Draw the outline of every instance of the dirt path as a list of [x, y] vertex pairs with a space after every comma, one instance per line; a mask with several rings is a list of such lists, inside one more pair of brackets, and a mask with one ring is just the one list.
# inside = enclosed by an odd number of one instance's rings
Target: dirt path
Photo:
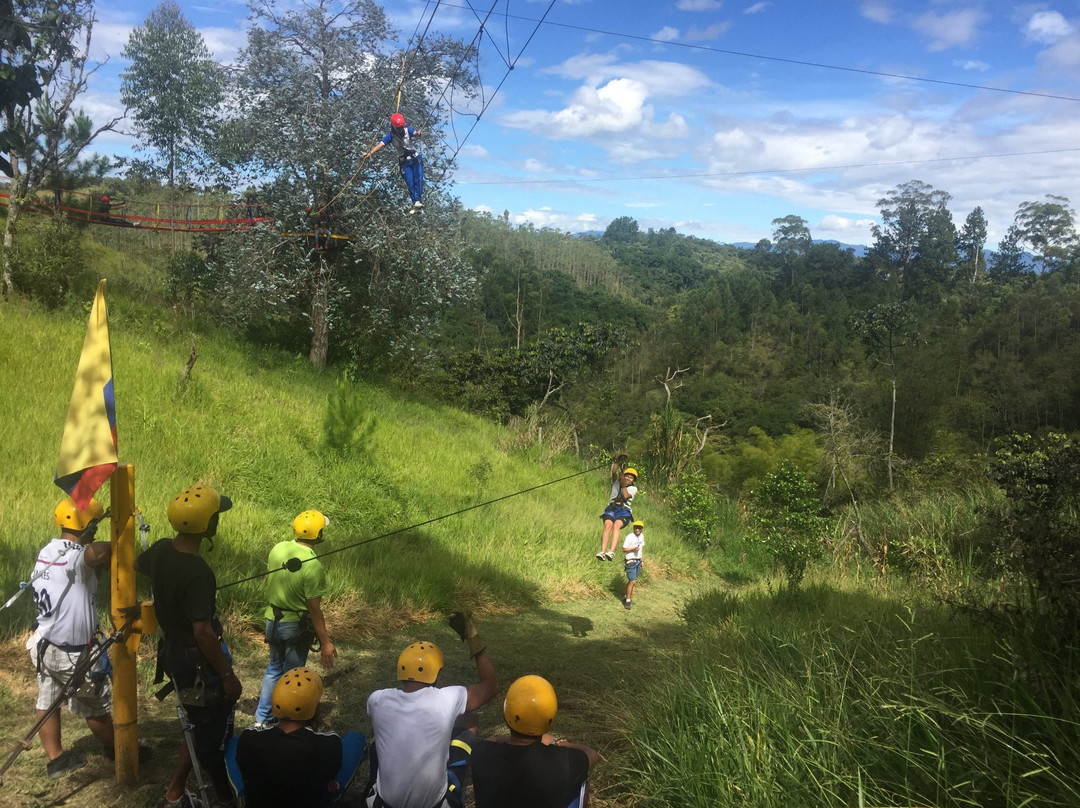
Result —
[[[621, 598], [624, 582], [620, 566], [613, 565], [609, 596], [584, 602], [554, 604], [513, 614], [478, 618], [478, 626], [495, 664], [503, 689], [520, 674], [537, 673], [551, 680], [560, 699], [556, 733], [596, 747], [604, 757], [593, 775], [593, 808], [615, 808], [632, 804], [617, 765], [628, 717], [633, 711], [635, 690], [646, 676], [652, 682], [669, 668], [671, 655], [678, 654], [685, 632], [679, 616], [685, 602], [708, 584], [648, 578], [639, 584], [631, 611], [623, 608]], [[140, 808], [156, 805], [174, 764], [179, 735], [174, 699], [154, 700], [152, 641], [140, 651], [140, 740], [153, 748], [156, 756], [140, 770], [141, 785], [131, 790], [114, 784], [113, 769], [82, 722], [63, 711], [64, 746], [87, 754], [89, 765], [55, 782], [45, 778], [43, 752], [38, 742], [21, 755], [0, 786], [0, 808], [45, 808], [49, 806]], [[455, 634], [440, 620], [352, 647], [339, 648], [339, 662], [327, 676], [324, 723], [335, 730], [358, 729], [371, 736], [364, 706], [372, 690], [393, 685], [393, 662], [403, 646], [416, 639], [431, 639], [443, 648], [447, 662], [439, 684], [475, 682], [475, 669]], [[34, 723], [33, 704], [36, 691], [27, 654], [15, 640], [0, 648], [0, 751], [4, 758]], [[245, 693], [237, 714], [237, 728], [249, 727], [265, 659], [264, 645], [253, 635], [232, 641]], [[481, 710], [481, 735], [503, 733], [500, 697]], [[366, 780], [366, 765], [357, 777]]]

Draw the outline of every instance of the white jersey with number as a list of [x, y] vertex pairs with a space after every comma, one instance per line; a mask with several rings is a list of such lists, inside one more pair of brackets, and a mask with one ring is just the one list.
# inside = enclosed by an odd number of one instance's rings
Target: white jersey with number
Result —
[[97, 571], [85, 563], [86, 545], [58, 538], [45, 545], [39, 553], [34, 569], [35, 581], [30, 585], [37, 608], [37, 634], [55, 645], [81, 645], [89, 642], [97, 628], [97, 598], [98, 578]]

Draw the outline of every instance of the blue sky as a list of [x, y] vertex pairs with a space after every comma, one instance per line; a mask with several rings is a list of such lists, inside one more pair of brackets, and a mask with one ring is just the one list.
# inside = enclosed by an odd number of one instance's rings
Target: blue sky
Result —
[[[806, 219], [814, 237], [869, 245], [878, 199], [901, 183], [917, 178], [953, 195], [950, 208], [958, 227], [977, 204], [990, 221], [990, 247], [1002, 237], [1020, 203], [1058, 193], [1080, 204], [1080, 2], [1017, 3], [940, 0], [554, 0], [496, 0], [481, 48], [481, 74], [490, 104], [466, 142], [459, 144], [474, 119], [458, 117], [447, 144], [459, 151], [454, 191], [467, 207], [510, 214], [511, 221], [572, 231], [602, 230], [617, 216], [632, 216], [644, 228], [666, 228], [723, 242], [754, 241], [772, 235], [772, 220], [793, 213]], [[110, 60], [95, 76], [84, 106], [96, 120], [122, 113], [117, 97], [122, 48], [132, 27], [142, 23], [151, 6], [143, 0], [98, 0], [94, 55]], [[470, 41], [493, 0], [401, 0], [383, 7], [404, 37], [431, 18], [431, 30]], [[245, 2], [178, 0], [186, 17], [200, 30], [216, 59], [228, 63], [245, 40], [247, 10]], [[109, 133], [96, 145], [99, 152], [125, 153], [132, 139]]]

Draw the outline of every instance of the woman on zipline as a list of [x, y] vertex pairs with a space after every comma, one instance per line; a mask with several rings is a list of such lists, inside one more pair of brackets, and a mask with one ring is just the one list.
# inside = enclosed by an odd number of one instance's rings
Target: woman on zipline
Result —
[[385, 146], [393, 144], [397, 151], [400, 171], [408, 187], [413, 204], [409, 211], [410, 214], [415, 214], [423, 208], [422, 196], [423, 190], [423, 167], [416, 140], [422, 134], [421, 130], [414, 130], [406, 125], [406, 120], [402, 114], [396, 113], [390, 117], [391, 129], [374, 147], [363, 155], [366, 159]]

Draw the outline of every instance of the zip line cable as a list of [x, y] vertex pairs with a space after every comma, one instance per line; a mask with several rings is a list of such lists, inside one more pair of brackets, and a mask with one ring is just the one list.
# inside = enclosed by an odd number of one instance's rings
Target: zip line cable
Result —
[[[536, 23], [531, 33], [513, 61], [509, 63], [506, 71], [490, 98], [486, 99], [481, 109], [469, 130], [457, 145], [450, 159], [451, 163], [456, 158], [498, 93], [510, 74], [516, 67], [517, 63], [535, 36], [541, 26], [546, 20], [556, 1], [552, 0], [542, 16]], [[507, 19], [511, 16], [507, 14]], [[509, 55], [509, 46], [507, 50]]]
[[[420, 48], [431, 26], [442, 0], [436, 0], [435, 6], [432, 10], [422, 33], [415, 43], [406, 49], [402, 56], [401, 69], [401, 74], [398, 84], [396, 106], [395, 111], [399, 111], [409, 56]], [[356, 169], [348, 178], [334, 195], [323, 207], [316, 211], [314, 215], [320, 215], [329, 209], [332, 205], [354, 181], [366, 164], [368, 158], [364, 157], [360, 162]], [[414, 37], [431, 3], [428, 1], [414, 29]], [[374, 188], [363, 197], [358, 205], [346, 212], [346, 214], [354, 210], [374, 192]]]
[[[978, 90], [1069, 101], [1080, 102], [1080, 97], [1026, 90], [1020, 90], [984, 85], [880, 71], [781, 57], [724, 49], [703, 45], [660, 39], [653, 37], [623, 33], [558, 22], [548, 22], [547, 25], [585, 32], [637, 40], [661, 45], [686, 48], [725, 55], [779, 62], [788, 64], [861, 74], [885, 78], [898, 79]], [[538, 22], [533, 18], [507, 14], [506, 17], [528, 22]], [[465, 7], [446, 3], [447, 8], [465, 9]]]
[[[463, 65], [476, 45], [477, 59], [479, 55], [478, 40], [481, 40], [486, 31], [487, 22], [495, 12], [499, 0], [493, 0], [492, 5], [482, 20], [471, 4], [467, 7], [479, 21], [477, 32], [463, 52], [449, 79], [445, 84], [441, 93], [431, 106], [429, 113], [421, 127], [421, 131], [426, 130], [434, 117], [435, 111], [446, 96], [447, 92], [453, 87]], [[496, 44], [496, 51], [508, 66], [506, 71], [490, 98], [485, 99], [481, 109], [472, 125], [464, 137], [458, 142], [448, 161], [453, 162], [508, 77], [535, 36], [541, 24], [547, 17], [557, 0], [551, 0], [541, 19], [535, 26], [524, 44], [512, 62], [507, 62]], [[338, 198], [345, 189], [357, 176], [367, 161], [362, 161], [360, 165], [335, 196], [334, 200]], [[374, 187], [346, 212], [346, 215], [359, 208], [374, 192]], [[508, 56], [510, 52], [509, 43], [509, 33], [507, 29], [506, 36], [507, 41], [506, 48]], [[425, 35], [434, 17], [434, 10], [423, 35]], [[483, 85], [481, 81], [481, 94], [483, 94]], [[504, 19], [509, 19], [509, 15], [504, 15]], [[401, 91], [399, 87], [399, 105]], [[436, 3], [436, 11], [440, 3]], [[404, 80], [404, 65], [402, 80]]]
[[840, 170], [906, 165], [915, 165], [966, 160], [978, 160], [1069, 153], [1080, 151], [1080, 147], [1032, 151], [943, 157], [869, 163], [832, 165], [801, 168], [762, 169], [739, 171], [637, 176], [601, 177], [587, 178], [506, 180], [496, 181], [459, 181], [458, 185], [502, 185], [595, 183], [658, 180], [678, 180], [700, 178], [710, 178], [814, 172], [824, 172]]
[[375, 541], [409, 531], [518, 496], [606, 468], [607, 462], [588, 469], [508, 494], [410, 525], [324, 552], [316, 557], [303, 560], [296, 558], [291, 559], [277, 569], [269, 570], [216, 587], [218, 591], [263, 577], [284, 570], [296, 573], [302, 564], [312, 560], [320, 560], [334, 554], [357, 548]]

